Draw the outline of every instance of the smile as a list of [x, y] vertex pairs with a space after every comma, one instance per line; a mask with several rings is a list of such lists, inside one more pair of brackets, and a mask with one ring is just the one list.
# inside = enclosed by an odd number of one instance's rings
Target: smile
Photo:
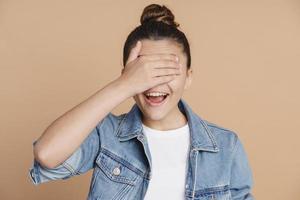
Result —
[[169, 94], [168, 94], [161, 96], [146, 96], [145, 94], [143, 95], [145, 100], [147, 104], [151, 106], [155, 106], [155, 107], [163, 105], [167, 100], [169, 98]]

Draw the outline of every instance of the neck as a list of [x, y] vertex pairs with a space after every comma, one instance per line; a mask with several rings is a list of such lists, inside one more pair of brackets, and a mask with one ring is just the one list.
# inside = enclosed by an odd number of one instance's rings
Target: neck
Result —
[[151, 128], [164, 131], [166, 130], [170, 130], [182, 127], [182, 126], [186, 125], [187, 121], [187, 119], [185, 115], [180, 111], [178, 107], [177, 107], [171, 111], [165, 118], [158, 120], [153, 120], [146, 118], [143, 115], [142, 120], [143, 124]]

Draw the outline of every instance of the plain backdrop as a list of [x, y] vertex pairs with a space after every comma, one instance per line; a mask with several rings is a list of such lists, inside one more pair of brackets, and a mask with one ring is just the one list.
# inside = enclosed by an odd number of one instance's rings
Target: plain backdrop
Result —
[[[0, 114], [1, 126], [0, 154], [1, 160], [0, 199], [7, 200], [34, 199], [52, 200], [63, 199], [67, 200], [71, 199], [80, 200], [86, 198], [90, 184], [91, 172], [62, 181], [55, 181], [36, 186], [30, 182], [28, 171], [33, 161], [32, 142], [39, 137], [49, 124], [62, 114], [88, 97], [121, 74], [123, 45], [129, 32], [139, 25], [139, 21], [143, 8], [151, 3], [165, 4], [174, 12], [176, 21], [180, 24], [181, 30], [185, 32], [191, 47], [193, 78], [192, 87], [185, 92], [183, 97], [198, 115], [207, 120], [237, 132], [246, 149], [253, 172], [254, 184], [253, 193], [257, 199], [268, 200], [300, 200], [300, 157], [299, 134], [300, 96], [299, 92], [300, 42], [300, 0], [251, 0], [203, 1], [197, 0], [183, 1], [126, 1], [74, 0], [61, 1], [29, 0], [25, 1], [9, 0], [0, 0], [0, 100], [1, 110]], [[125, 101], [112, 111], [116, 114], [127, 112], [134, 102], [132, 98]]]

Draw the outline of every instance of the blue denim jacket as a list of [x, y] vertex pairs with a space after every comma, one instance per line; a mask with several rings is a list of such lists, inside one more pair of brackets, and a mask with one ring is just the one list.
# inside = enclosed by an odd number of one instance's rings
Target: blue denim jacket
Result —
[[[151, 180], [151, 156], [146, 136], [142, 132], [141, 112], [135, 103], [129, 112], [118, 115], [110, 113], [97, 125], [74, 153], [56, 168], [49, 169], [42, 166], [34, 159], [32, 166], [29, 170], [29, 175], [32, 181], [35, 185], [52, 180], [67, 179], [75, 175], [80, 175], [93, 168], [93, 173], [87, 198], [89, 200], [142, 200], [147, 190], [148, 185]], [[183, 99], [179, 99], [178, 106], [181, 111], [186, 115], [190, 129], [190, 135], [189, 156], [187, 160], [187, 169], [185, 181], [185, 200], [253, 200], [254, 198], [251, 192], [253, 181], [252, 173], [248, 161], [246, 153], [241, 142], [236, 133], [200, 118]]]

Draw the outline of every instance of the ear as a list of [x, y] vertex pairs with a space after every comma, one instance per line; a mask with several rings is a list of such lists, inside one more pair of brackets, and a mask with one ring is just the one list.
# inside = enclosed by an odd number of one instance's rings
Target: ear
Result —
[[192, 68], [191, 68], [189, 69], [188, 69], [185, 83], [184, 90], [186, 90], [191, 86], [192, 80], [192, 71], [193, 73]]

